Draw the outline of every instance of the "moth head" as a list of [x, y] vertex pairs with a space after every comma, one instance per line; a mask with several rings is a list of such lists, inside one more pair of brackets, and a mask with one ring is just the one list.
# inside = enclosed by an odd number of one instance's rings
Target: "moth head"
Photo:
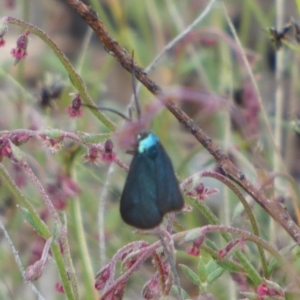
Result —
[[154, 134], [150, 132], [151, 133], [140, 133], [138, 136], [138, 152], [141, 153], [153, 153], [152, 149], [155, 149], [156, 144], [160, 141], [159, 140]]

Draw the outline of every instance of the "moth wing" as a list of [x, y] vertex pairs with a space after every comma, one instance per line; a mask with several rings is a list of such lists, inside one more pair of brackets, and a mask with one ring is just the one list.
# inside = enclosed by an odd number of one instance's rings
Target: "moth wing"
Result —
[[137, 152], [134, 157], [131, 164], [128, 176], [125, 183], [120, 203], [120, 212], [123, 219], [128, 224], [141, 229], [147, 229], [155, 227], [162, 222], [163, 215], [163, 211], [160, 210], [157, 203], [158, 195], [156, 173], [156, 161], [148, 156], [147, 153], [141, 153]]
[[160, 211], [164, 214], [168, 212], [175, 211], [182, 209], [184, 202], [182, 194], [180, 190], [178, 182], [170, 159], [168, 155], [161, 144], [157, 142], [157, 156], [155, 159], [155, 176], [157, 191], [157, 197], [156, 201]]

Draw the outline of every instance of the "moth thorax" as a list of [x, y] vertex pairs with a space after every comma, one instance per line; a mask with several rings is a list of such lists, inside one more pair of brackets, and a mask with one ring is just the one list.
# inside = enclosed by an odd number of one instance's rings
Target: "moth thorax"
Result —
[[149, 133], [145, 134], [139, 134], [138, 137], [138, 142], [139, 140], [138, 147], [138, 152], [141, 153], [146, 153], [150, 156], [152, 157], [156, 156], [156, 146], [159, 141], [159, 139], [152, 133]]

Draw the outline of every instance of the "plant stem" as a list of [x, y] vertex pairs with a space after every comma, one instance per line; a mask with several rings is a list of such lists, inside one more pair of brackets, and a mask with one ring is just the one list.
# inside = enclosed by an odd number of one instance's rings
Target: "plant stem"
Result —
[[[284, 50], [283, 48], [276, 51], [275, 91], [275, 117], [274, 140], [275, 144], [280, 154], [281, 151], [282, 143], [282, 130], [283, 108], [283, 78], [284, 62], [283, 60]], [[278, 31], [283, 27], [284, 7], [284, 0], [276, 0], [276, 26]], [[282, 163], [280, 157], [276, 151], [273, 154], [273, 170], [275, 173], [281, 171], [281, 167]], [[269, 234], [271, 243], [275, 242], [277, 234], [276, 230], [276, 226], [273, 220], [270, 220]], [[280, 182], [280, 178], [275, 178], [274, 183], [274, 198], [276, 199], [279, 194]]]
[[78, 247], [82, 262], [83, 271], [83, 275], [85, 287], [85, 299], [97, 299], [97, 295], [94, 288], [94, 277], [91, 260], [86, 241], [83, 227], [83, 223], [81, 211], [80, 202], [78, 197], [72, 199], [70, 204], [73, 218], [73, 223], [75, 227], [76, 238]]

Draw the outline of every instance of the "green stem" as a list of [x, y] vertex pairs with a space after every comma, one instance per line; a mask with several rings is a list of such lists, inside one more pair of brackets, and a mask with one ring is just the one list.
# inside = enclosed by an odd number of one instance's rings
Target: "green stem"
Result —
[[60, 274], [61, 279], [64, 290], [64, 292], [69, 300], [76, 300], [73, 294], [70, 283], [67, 271], [65, 265], [63, 256], [62, 256], [60, 248], [58, 244], [57, 243], [53, 243], [51, 247], [52, 253], [53, 256]]
[[[285, 82], [283, 81], [284, 77], [285, 60], [284, 53], [284, 49], [279, 50], [281, 51], [276, 51], [275, 76], [276, 83], [275, 88], [275, 117], [274, 138], [274, 142], [280, 154], [283, 148], [282, 123], [286, 99], [284, 93], [284, 88]], [[285, 1], [281, 0], [275, 0], [276, 14], [276, 25], [278, 29], [283, 27], [283, 21], [285, 13]], [[275, 243], [278, 237], [277, 235], [276, 228], [275, 220], [271, 217], [269, 228], [269, 236], [270, 242]], [[278, 158], [279, 154], [275, 152], [273, 154], [273, 171], [276, 172], [282, 171], [281, 162]], [[274, 183], [274, 200], [280, 195], [280, 187], [282, 186], [282, 182], [277, 178], [275, 178]]]
[[83, 273], [83, 277], [85, 288], [85, 299], [97, 299], [97, 294], [95, 293], [94, 282], [95, 280], [91, 262], [84, 233], [82, 217], [81, 213], [80, 202], [78, 198], [74, 198], [70, 202], [73, 219], [73, 224], [75, 224], [75, 229], [77, 244], [80, 254], [82, 261]]
[[66, 218], [64, 218], [65, 220], [63, 227], [63, 231], [60, 236], [62, 245], [65, 268], [68, 270], [70, 284], [71, 284], [74, 295], [75, 300], [79, 300], [78, 283], [76, 276], [74, 267], [71, 256], [70, 251], [69, 245], [67, 237], [67, 229], [66, 231], [67, 225]]

